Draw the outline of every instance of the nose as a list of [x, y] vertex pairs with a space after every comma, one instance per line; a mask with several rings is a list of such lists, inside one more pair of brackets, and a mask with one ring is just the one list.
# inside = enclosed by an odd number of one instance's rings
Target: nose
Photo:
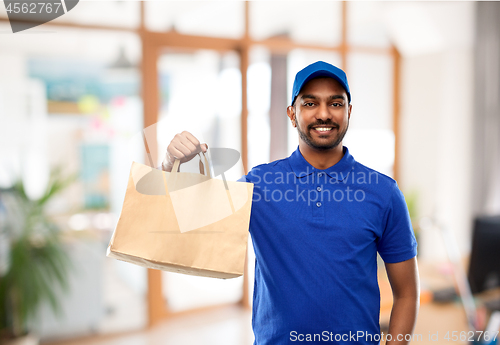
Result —
[[323, 102], [321, 102], [319, 107], [317, 108], [318, 110], [316, 115], [317, 119], [321, 119], [321, 120], [325, 121], [330, 118], [331, 118], [331, 113], [330, 115], [329, 109], [327, 104]]

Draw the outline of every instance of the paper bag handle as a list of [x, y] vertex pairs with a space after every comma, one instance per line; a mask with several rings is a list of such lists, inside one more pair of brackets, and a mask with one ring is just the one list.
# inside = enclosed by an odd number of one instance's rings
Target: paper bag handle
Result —
[[[200, 174], [203, 174], [203, 170], [205, 171], [205, 175], [209, 177], [210, 178], [212, 178], [208, 161], [206, 156], [204, 152], [200, 152], [203, 154], [204, 159], [204, 163], [203, 165], [202, 159], [200, 154], [198, 154], [200, 157]], [[227, 182], [224, 177], [224, 174], [222, 174], [225, 187], [229, 203], [230, 203], [231, 209], [233, 214], [235, 213], [235, 209], [230, 192], [228, 187]], [[178, 171], [180, 163], [180, 159], [175, 159], [173, 167], [171, 171], [170, 179], [174, 179], [176, 174], [178, 173]], [[165, 182], [165, 186], [167, 181], [166, 180], [164, 175]], [[204, 165], [204, 169], [203, 168]]]
[[[200, 158], [199, 164], [200, 168], [200, 174], [203, 174], [211, 178], [212, 176], [211, 177], [210, 167], [206, 156], [204, 152], [200, 152], [203, 154], [204, 162], [203, 162], [200, 154], [198, 154]], [[176, 158], [173, 165], [171, 172], [171, 174], [175, 174], [178, 172], [180, 163], [180, 159]]]
[[204, 152], [201, 152], [204, 158], [204, 164], [202, 163], [201, 156], [200, 157], [199, 165], [200, 167], [200, 173], [204, 173], [202, 171], [203, 166], [204, 167], [205, 173], [205, 175], [211, 178], [212, 178], [211, 174], [210, 167], [208, 160]]

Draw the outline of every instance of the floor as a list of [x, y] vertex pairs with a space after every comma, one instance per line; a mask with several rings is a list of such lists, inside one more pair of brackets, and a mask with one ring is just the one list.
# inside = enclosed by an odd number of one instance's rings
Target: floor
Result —
[[[67, 341], [46, 343], [42, 345], [253, 345], [253, 334], [251, 328], [251, 312], [237, 306], [229, 306], [177, 317], [163, 322], [148, 330], [123, 333], [119, 335], [110, 335]], [[459, 334], [468, 330], [463, 309], [460, 304], [455, 302], [442, 305], [431, 303], [421, 305], [412, 343], [422, 345], [461, 345], [465, 342], [457, 341], [450, 341], [446, 339], [446, 332], [451, 337], [453, 330]]]
[[251, 312], [240, 307], [236, 306], [225, 307], [177, 317], [163, 322], [148, 330], [132, 332], [114, 336], [110, 335], [66, 341], [62, 341], [47, 343], [43, 345], [163, 345], [253, 345], [253, 335], [251, 327]]
[[[48, 342], [42, 345], [192, 345], [253, 345], [253, 334], [251, 328], [251, 312], [235, 305], [217, 308], [175, 317], [162, 322], [148, 330], [130, 331], [116, 335], [111, 335], [83, 338], [68, 341]], [[411, 343], [421, 345], [460, 345], [464, 342], [447, 340], [455, 330], [457, 334], [468, 331], [464, 310], [460, 303], [456, 301], [450, 303], [440, 304], [425, 302], [423, 300], [414, 333], [415, 337]], [[390, 311], [390, 304], [384, 302], [387, 297], [381, 288], [382, 300], [381, 306], [385, 309], [381, 316], [381, 323], [388, 323]], [[423, 286], [437, 284], [426, 278], [421, 282]], [[433, 276], [430, 271], [424, 276]], [[442, 279], [442, 274], [435, 274]], [[426, 271], [424, 265], [421, 271]]]

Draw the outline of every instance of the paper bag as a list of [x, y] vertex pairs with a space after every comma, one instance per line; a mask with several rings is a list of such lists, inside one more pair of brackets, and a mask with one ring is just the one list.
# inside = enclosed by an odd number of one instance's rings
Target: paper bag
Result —
[[211, 178], [206, 157], [205, 168], [207, 175], [183, 172], [178, 172], [179, 161], [175, 162], [172, 172], [165, 172], [133, 161], [131, 169], [125, 198], [121, 214], [107, 250], [107, 256], [146, 267], [198, 276], [221, 278], [233, 278], [243, 275], [253, 189], [252, 183], [229, 181]]

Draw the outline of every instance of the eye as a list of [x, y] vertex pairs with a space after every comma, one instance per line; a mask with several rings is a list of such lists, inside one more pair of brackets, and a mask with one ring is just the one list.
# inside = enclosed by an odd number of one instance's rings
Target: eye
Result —
[[305, 102], [303, 105], [307, 107], [311, 107], [315, 105], [314, 104], [313, 102]]
[[331, 104], [333, 107], [342, 107], [343, 105], [343, 103], [339, 102], [335, 102]]

